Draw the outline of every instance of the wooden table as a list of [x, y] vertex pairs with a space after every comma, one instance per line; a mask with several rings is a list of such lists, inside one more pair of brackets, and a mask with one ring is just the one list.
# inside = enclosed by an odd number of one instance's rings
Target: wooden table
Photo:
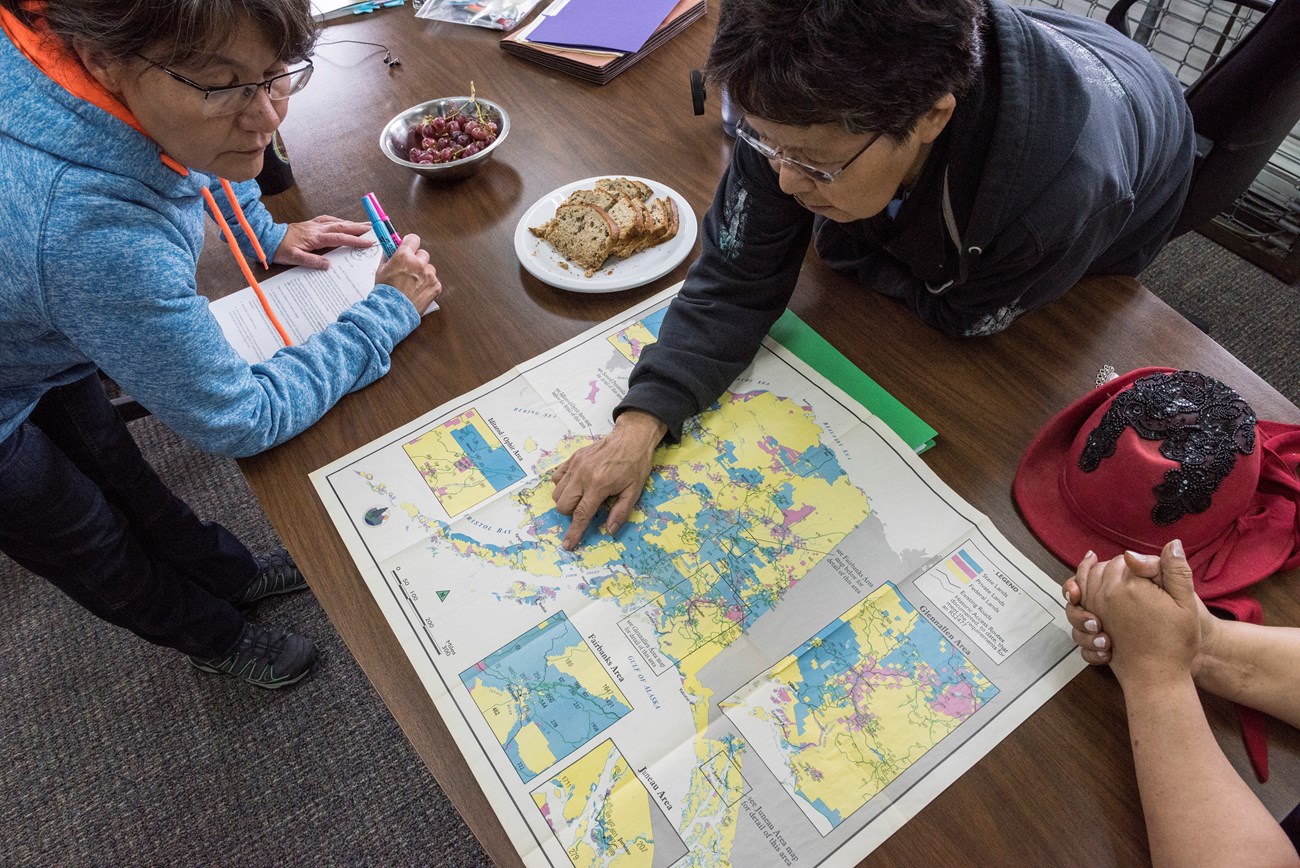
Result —
[[[299, 185], [269, 203], [280, 219], [302, 219], [322, 212], [363, 220], [359, 198], [374, 189], [401, 231], [420, 234], [446, 286], [441, 309], [396, 349], [390, 375], [344, 400], [313, 428], [277, 449], [240, 463], [271, 520], [309, 577], [320, 602], [405, 733], [492, 857], [505, 866], [519, 861], [319, 502], [307, 474], [682, 279], [685, 265], [647, 287], [606, 295], [584, 295], [554, 289], [530, 277], [517, 263], [510, 238], [521, 214], [533, 201], [567, 182], [599, 174], [629, 174], [657, 179], [679, 191], [702, 216], [732, 146], [720, 127], [716, 94], [703, 117], [692, 115], [688, 71], [703, 64], [717, 12], [711, 15], [601, 89], [504, 54], [492, 30], [413, 20], [409, 9], [386, 10], [326, 27], [311, 86], [294, 98], [283, 131]], [[987, 514], [1020, 549], [1053, 577], [1069, 574], [1026, 530], [1009, 496], [1016, 463], [1032, 435], [1052, 414], [1088, 388], [1102, 363], [1122, 371], [1155, 364], [1200, 370], [1234, 385], [1264, 417], [1300, 423], [1300, 411], [1205, 335], [1131, 279], [1089, 278], [1049, 308], [1023, 317], [1007, 334], [958, 342], [927, 328], [899, 305], [843, 280], [809, 257], [791, 308], [855, 363], [939, 430], [938, 444], [924, 459], [958, 493]], [[873, 864], [1135, 864], [1149, 859], [1118, 685], [1106, 670], [1084, 673], [873, 854]], [[378, 132], [388, 119], [425, 98], [466, 93], [472, 79], [479, 94], [506, 105], [514, 128], [492, 164], [468, 181], [442, 186], [423, 181], [378, 154]], [[1277, 724], [1271, 730], [1272, 783], [1256, 789], [1277, 817], [1300, 801], [1300, 733]], [[1258, 590], [1270, 622], [1300, 624], [1300, 570], [1265, 582]], [[199, 276], [208, 293], [219, 296], [245, 284], [218, 244], [210, 243]], [[1212, 698], [1207, 703], [1215, 730], [1237, 768], [1253, 783], [1230, 709]], [[382, 64], [383, 50], [333, 40], [384, 41], [402, 61], [391, 69]]]

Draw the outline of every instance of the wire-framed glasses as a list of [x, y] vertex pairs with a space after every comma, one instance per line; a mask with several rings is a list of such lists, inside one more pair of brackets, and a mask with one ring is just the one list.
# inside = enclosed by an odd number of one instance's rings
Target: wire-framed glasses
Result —
[[203, 114], [207, 117], [216, 117], [238, 113], [243, 110], [253, 101], [258, 89], [264, 89], [272, 101], [283, 101], [303, 89], [310, 79], [314, 68], [310, 60], [305, 66], [291, 70], [261, 81], [215, 88], [202, 85], [140, 54], [142, 59], [174, 79], [204, 94]]
[[762, 142], [755, 131], [742, 121], [736, 128], [736, 135], [766, 159], [787, 164], [820, 183], [829, 183], [833, 181], [874, 144], [883, 133], [876, 133], [851, 157], [837, 168], [830, 170], [799, 161], [785, 155], [775, 148]]

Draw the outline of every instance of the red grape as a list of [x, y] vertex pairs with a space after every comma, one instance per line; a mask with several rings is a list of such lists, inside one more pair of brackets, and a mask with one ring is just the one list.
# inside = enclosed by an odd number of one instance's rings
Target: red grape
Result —
[[407, 155], [410, 162], [427, 165], [448, 163], [476, 155], [491, 145], [498, 139], [500, 126], [488, 109], [471, 96], [470, 100], [455, 109], [456, 113], [447, 116], [427, 115], [414, 122], [407, 130]]

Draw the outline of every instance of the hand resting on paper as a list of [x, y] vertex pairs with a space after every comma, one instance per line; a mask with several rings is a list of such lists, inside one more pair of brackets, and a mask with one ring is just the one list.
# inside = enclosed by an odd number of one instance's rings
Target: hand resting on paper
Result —
[[666, 425], [655, 416], [638, 410], [627, 410], [619, 416], [611, 433], [577, 452], [555, 471], [553, 496], [558, 513], [573, 517], [562, 543], [564, 549], [571, 551], [579, 544], [586, 529], [604, 502], [612, 496], [616, 498], [606, 521], [606, 530], [613, 535], [627, 518], [639, 498], [651, 470], [654, 451], [664, 436]]
[[415, 306], [418, 311], [426, 312], [443, 290], [434, 267], [430, 262], [428, 252], [420, 248], [420, 239], [418, 235], [408, 233], [403, 235], [401, 243], [392, 257], [382, 262], [376, 271], [376, 282], [393, 286], [405, 295]]
[[366, 248], [375, 242], [360, 238], [372, 229], [369, 223], [349, 221], [326, 215], [322, 215], [308, 221], [289, 224], [285, 235], [274, 255], [274, 262], [287, 265], [299, 265], [322, 270], [328, 269], [329, 261], [326, 257], [313, 251], [330, 249], [342, 246], [357, 248]]

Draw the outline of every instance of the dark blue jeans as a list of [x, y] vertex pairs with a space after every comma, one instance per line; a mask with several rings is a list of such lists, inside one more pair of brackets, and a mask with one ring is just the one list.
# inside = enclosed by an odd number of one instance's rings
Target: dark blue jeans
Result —
[[96, 374], [46, 393], [28, 421], [0, 444], [0, 549], [24, 567], [45, 578], [90, 612], [151, 642], [204, 658], [224, 655], [239, 639], [246, 621], [229, 601], [237, 598], [255, 577], [258, 567], [252, 555], [225, 527], [201, 520], [164, 485], [140, 453], [125, 424], [107, 398]]

